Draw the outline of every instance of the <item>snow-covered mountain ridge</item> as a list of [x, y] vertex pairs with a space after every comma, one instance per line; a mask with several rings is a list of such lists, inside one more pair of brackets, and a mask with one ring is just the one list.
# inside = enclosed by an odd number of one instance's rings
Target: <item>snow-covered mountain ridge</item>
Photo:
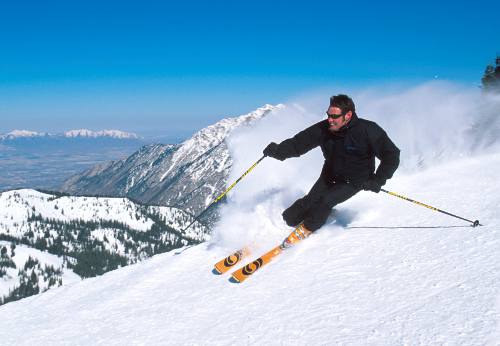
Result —
[[63, 133], [57, 134], [52, 134], [44, 132], [40, 132], [25, 130], [14, 130], [6, 134], [0, 134], [0, 141], [9, 140], [13, 140], [25, 138], [104, 138], [127, 139], [138, 139], [140, 138], [137, 134], [118, 130], [108, 130], [94, 131], [86, 129], [80, 129], [76, 130], [70, 130]]
[[106, 137], [122, 139], [136, 139], [141, 138], [137, 134], [133, 133], [126, 132], [118, 130], [111, 130], [93, 131], [86, 129], [80, 129], [78, 130], [73, 130], [65, 132], [64, 135], [66, 137], [90, 137], [94, 138], [99, 137]]
[[[478, 217], [485, 226], [472, 229], [461, 221], [383, 194], [363, 192], [338, 208], [336, 221], [325, 226], [307, 240], [286, 252], [243, 284], [228, 283], [227, 276], [216, 276], [211, 273], [212, 264], [235, 249], [224, 242], [205, 243], [186, 250], [180, 254], [166, 253], [93, 279], [51, 290], [43, 294], [0, 307], [0, 339], [7, 344], [29, 345], [35, 343], [58, 345], [68, 344], [81, 345], [98, 340], [109, 345], [136, 344], [175, 345], [263, 345], [497, 345], [500, 337], [500, 219], [494, 207], [500, 203], [500, 187], [497, 182], [500, 165], [500, 153], [463, 159], [416, 174], [399, 176], [389, 182], [387, 188], [471, 218]], [[290, 230], [269, 207], [278, 200], [270, 190], [267, 198], [252, 209], [240, 209], [237, 217], [268, 225], [265, 233], [253, 233], [261, 247], [253, 256], [257, 255], [283, 238]], [[254, 189], [259, 187], [259, 181], [250, 176], [247, 181]], [[223, 223], [215, 230], [220, 233], [230, 232]], [[248, 230], [233, 228], [232, 232], [240, 235]], [[301, 174], [287, 169], [287, 174]], [[449, 172], [453, 172], [454, 178], [449, 180]]]
[[157, 144], [145, 146], [125, 160], [106, 163], [92, 168], [67, 180], [62, 187], [63, 191], [73, 194], [103, 194], [117, 196], [127, 196], [148, 204], [167, 205], [175, 206], [194, 214], [198, 214], [208, 206], [226, 187], [229, 170], [233, 164], [227, 148], [226, 138], [237, 129], [253, 124], [272, 112], [283, 108], [283, 105], [266, 105], [250, 113], [232, 118], [224, 119], [195, 133], [191, 138], [178, 145], [169, 145]]

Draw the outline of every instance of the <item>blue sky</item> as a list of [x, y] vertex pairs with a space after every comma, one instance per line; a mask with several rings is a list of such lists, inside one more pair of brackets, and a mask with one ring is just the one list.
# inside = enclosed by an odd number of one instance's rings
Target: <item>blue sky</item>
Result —
[[0, 132], [22, 129], [54, 132], [83, 127], [94, 129], [114, 128], [144, 133], [192, 132], [226, 116], [246, 113], [266, 103], [286, 102], [304, 93], [332, 86], [332, 94], [342, 92], [338, 86], [378, 85], [395, 81], [418, 82], [441, 78], [472, 86], [478, 84], [486, 64], [492, 63], [500, 48], [499, 3], [492, 1], [473, 2], [421, 1], [417, 3], [357, 1], [213, 1], [13, 1], [0, 3]]

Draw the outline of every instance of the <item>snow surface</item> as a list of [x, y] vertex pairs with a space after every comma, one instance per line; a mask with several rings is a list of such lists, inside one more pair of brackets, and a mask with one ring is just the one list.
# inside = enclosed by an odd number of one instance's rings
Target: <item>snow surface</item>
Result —
[[[362, 192], [337, 208], [327, 224], [301, 244], [288, 250], [241, 285], [229, 283], [228, 275], [218, 276], [211, 274], [212, 265], [242, 244], [255, 243], [255, 256], [275, 245], [291, 231], [280, 218], [281, 211], [308, 190], [319, 173], [322, 159], [318, 149], [300, 158], [282, 162], [266, 159], [231, 192], [211, 241], [197, 246], [159, 255], [140, 263], [0, 307], [0, 339], [2, 343], [21, 345], [43, 344], [54, 345], [235, 345], [500, 345], [500, 216], [497, 211], [500, 200], [500, 150], [494, 148], [473, 154], [464, 149], [437, 157], [431, 155], [434, 149], [430, 140], [427, 151], [420, 151], [429, 168], [418, 172], [405, 165], [385, 188], [473, 220], [478, 218], [485, 227], [471, 228], [467, 223], [382, 193]], [[308, 114], [297, 116], [289, 107], [286, 119], [277, 112], [275, 117], [265, 117], [256, 127], [235, 132], [228, 142], [234, 161], [232, 177], [237, 177], [260, 157], [263, 145], [271, 140], [280, 141], [317, 120]], [[397, 144], [403, 150], [418, 147], [436, 133], [423, 128], [420, 137], [398, 134]], [[392, 122], [378, 121], [392, 137]], [[452, 136], [458, 132], [447, 129], [446, 136]]]

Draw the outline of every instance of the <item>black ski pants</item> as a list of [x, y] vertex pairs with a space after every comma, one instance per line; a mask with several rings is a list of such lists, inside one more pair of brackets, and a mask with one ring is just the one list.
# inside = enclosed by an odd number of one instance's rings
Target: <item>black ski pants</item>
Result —
[[330, 183], [326, 181], [321, 176], [315, 183], [308, 194], [294, 202], [290, 207], [285, 210], [282, 214], [284, 220], [290, 227], [295, 227], [302, 222], [307, 229], [313, 232], [325, 224], [331, 211], [334, 206], [347, 200], [360, 191], [360, 189], [344, 181]]

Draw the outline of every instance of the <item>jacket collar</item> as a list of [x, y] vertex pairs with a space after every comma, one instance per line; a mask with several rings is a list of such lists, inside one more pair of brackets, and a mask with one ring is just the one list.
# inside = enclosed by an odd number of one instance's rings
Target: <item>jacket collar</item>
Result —
[[355, 112], [353, 113], [350, 121], [338, 130], [339, 131], [334, 132], [335, 135], [342, 136], [350, 129], [355, 126], [356, 126], [359, 121], [359, 119]]
[[353, 127], [357, 124], [359, 119], [356, 113], [353, 113], [350, 121], [345, 125], [341, 128], [341, 130], [345, 128], [345, 129], [349, 129]]

